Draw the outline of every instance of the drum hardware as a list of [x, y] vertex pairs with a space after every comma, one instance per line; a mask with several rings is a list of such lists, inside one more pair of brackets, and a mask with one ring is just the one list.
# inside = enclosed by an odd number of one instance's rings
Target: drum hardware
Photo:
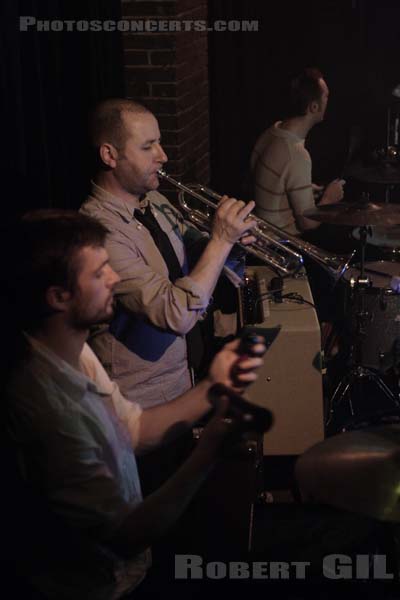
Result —
[[[368, 239], [367, 254], [370, 260], [382, 260], [392, 262], [400, 262], [400, 227], [396, 226], [388, 228], [376, 226], [372, 228], [371, 234]], [[353, 238], [357, 240], [357, 234], [355, 229], [352, 233]]]
[[381, 310], [386, 310], [387, 308], [387, 302], [383, 293], [381, 292], [380, 294], [379, 303]]
[[392, 145], [389, 146], [377, 148], [373, 151], [372, 156], [376, 163], [384, 167], [388, 165], [396, 165], [400, 164], [400, 151], [398, 146]]
[[353, 388], [367, 381], [374, 383], [379, 390], [392, 402], [396, 409], [400, 409], [399, 393], [394, 394], [375, 370], [364, 366], [363, 349], [366, 333], [368, 323], [372, 316], [366, 305], [366, 292], [371, 287], [372, 283], [366, 272], [365, 265], [365, 252], [368, 229], [367, 225], [361, 225], [360, 230], [360, 273], [353, 283], [352, 303], [355, 308], [355, 331], [350, 350], [350, 367], [348, 371], [336, 387], [330, 400], [326, 426], [331, 425], [337, 409], [347, 397], [351, 416], [355, 417], [355, 412], [352, 397]]
[[[366, 308], [370, 314], [365, 327], [365, 340], [363, 350], [363, 365], [375, 369], [381, 373], [386, 373], [393, 367], [395, 373], [400, 361], [400, 357], [397, 349], [400, 336], [400, 292], [394, 282], [400, 280], [398, 276], [400, 267], [398, 263], [383, 261], [365, 262], [365, 271], [370, 278], [370, 284], [365, 291], [365, 298]], [[351, 327], [355, 320], [354, 290], [359, 272], [359, 268], [351, 267], [343, 278], [343, 283], [349, 283], [349, 288], [345, 287], [345, 292], [350, 291], [348, 296], [346, 292], [345, 311], [345, 323]]]
[[[237, 244], [247, 253], [252, 254], [271, 266], [283, 276], [295, 276], [303, 266], [303, 255], [318, 263], [325, 270], [336, 283], [347, 269], [354, 254], [346, 255], [340, 255], [323, 250], [308, 242], [290, 234], [265, 220], [251, 214], [251, 218], [257, 222], [251, 233], [257, 238], [255, 243], [248, 245]], [[183, 210], [187, 213], [190, 220], [200, 228], [210, 232], [213, 211], [215, 211], [222, 196], [207, 187], [198, 184], [189, 186], [185, 185], [169, 176], [164, 170], [159, 170], [157, 174], [179, 190], [178, 199]], [[202, 208], [189, 205], [188, 196], [197, 200]]]

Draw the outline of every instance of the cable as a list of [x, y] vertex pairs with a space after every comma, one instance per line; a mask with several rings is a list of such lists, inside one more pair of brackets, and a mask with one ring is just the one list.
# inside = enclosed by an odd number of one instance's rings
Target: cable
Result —
[[[315, 304], [305, 299], [304, 297], [297, 293], [288, 293], [282, 295], [282, 299], [288, 300], [300, 304], [307, 304], [315, 309]], [[273, 299], [275, 294], [270, 292], [268, 292], [259, 295], [255, 301], [255, 309], [258, 303], [263, 301], [265, 299]]]
[[315, 304], [314, 304], [306, 299], [298, 293], [287, 293], [282, 296], [283, 299], [287, 299], [300, 304], [307, 304], [316, 309]]
[[257, 307], [258, 303], [259, 303], [266, 299], [273, 299], [274, 296], [275, 295], [270, 292], [266, 292], [266, 293], [261, 294], [256, 298], [255, 303], [255, 309], [257, 309]]

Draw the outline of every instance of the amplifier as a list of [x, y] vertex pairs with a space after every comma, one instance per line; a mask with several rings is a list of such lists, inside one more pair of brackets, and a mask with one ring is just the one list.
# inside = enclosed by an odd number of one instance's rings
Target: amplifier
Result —
[[[249, 387], [246, 393], [247, 400], [271, 410], [274, 417], [274, 422], [270, 430], [265, 434], [263, 446], [265, 455], [298, 455], [324, 438], [323, 401], [321, 362], [321, 338], [319, 324], [306, 274], [291, 278], [281, 279], [284, 287], [280, 290], [276, 279], [271, 283], [276, 274], [267, 267], [249, 267], [246, 272], [247, 280], [255, 283], [258, 290], [257, 309], [247, 309], [242, 295], [241, 302], [241, 314], [259, 315], [253, 327], [262, 334], [262, 330], [281, 325], [280, 333], [266, 353], [264, 364], [259, 371], [257, 381]], [[251, 328], [248, 322], [243, 322], [247, 327]], [[292, 298], [284, 298], [288, 293]], [[307, 302], [300, 303], [301, 298]]]

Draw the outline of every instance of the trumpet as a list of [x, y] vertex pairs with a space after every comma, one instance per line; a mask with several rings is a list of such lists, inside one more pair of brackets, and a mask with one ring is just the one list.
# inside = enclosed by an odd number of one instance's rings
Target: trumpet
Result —
[[[323, 250], [314, 245], [288, 233], [267, 221], [251, 214], [248, 218], [256, 221], [256, 225], [249, 232], [255, 236], [256, 241], [249, 245], [237, 243], [244, 251], [257, 257], [285, 276], [295, 275], [303, 265], [303, 254], [319, 264], [336, 283], [348, 268], [355, 251], [347, 255], [334, 254]], [[160, 169], [157, 174], [179, 190], [178, 199], [181, 207], [188, 214], [189, 220], [202, 229], [211, 231], [212, 217], [211, 209], [216, 210], [222, 196], [205, 186], [197, 184], [191, 186], [185, 185], [169, 176], [164, 170]], [[192, 207], [186, 199], [186, 195], [196, 199], [200, 202], [203, 209]]]

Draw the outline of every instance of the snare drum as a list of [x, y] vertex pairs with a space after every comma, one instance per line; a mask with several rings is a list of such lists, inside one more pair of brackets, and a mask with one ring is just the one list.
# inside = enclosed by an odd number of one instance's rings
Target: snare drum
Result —
[[[390, 282], [393, 276], [400, 276], [400, 264], [395, 262], [377, 261], [365, 263], [365, 274], [370, 279], [371, 285], [365, 289], [365, 309], [368, 314], [365, 321], [362, 350], [362, 362], [363, 366], [385, 371], [400, 362], [400, 295], [390, 288]], [[358, 268], [352, 267], [344, 274], [343, 279], [346, 285], [345, 303], [346, 319], [354, 335], [357, 328], [356, 307], [356, 289], [355, 285], [360, 272]]]

